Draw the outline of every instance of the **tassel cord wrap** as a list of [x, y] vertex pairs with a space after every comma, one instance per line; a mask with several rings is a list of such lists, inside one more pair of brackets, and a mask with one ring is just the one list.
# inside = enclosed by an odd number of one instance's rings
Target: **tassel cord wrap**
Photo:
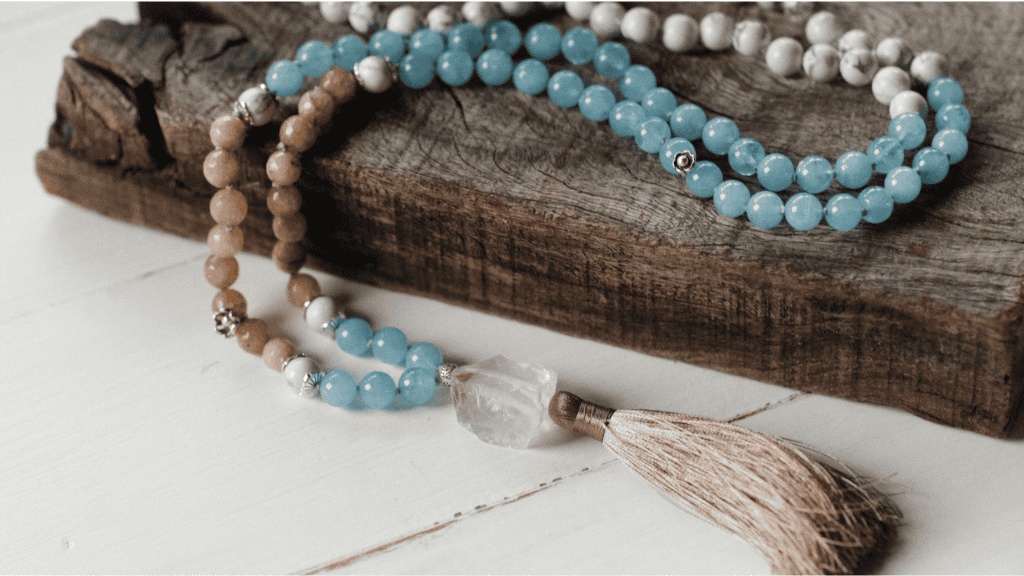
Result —
[[614, 410], [584, 401], [571, 393], [558, 392], [548, 408], [555, 423], [601, 440], [605, 446], [633, 471], [684, 508], [748, 541], [766, 557], [774, 573], [805, 574], [850, 574], [890, 543], [901, 514], [895, 507], [868, 487], [866, 482], [818, 461], [782, 440], [721, 421], [672, 413], [640, 410]]

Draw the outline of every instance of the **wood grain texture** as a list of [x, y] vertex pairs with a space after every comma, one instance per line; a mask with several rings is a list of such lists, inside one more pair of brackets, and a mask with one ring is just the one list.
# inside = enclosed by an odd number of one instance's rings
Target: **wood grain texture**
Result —
[[[846, 4], [833, 7], [848, 26], [865, 28], [877, 37], [901, 35], [915, 48], [945, 52], [972, 112], [971, 151], [940, 185], [926, 187], [919, 200], [898, 208], [890, 221], [841, 234], [820, 226], [809, 233], [758, 230], [745, 221], [721, 217], [709, 202], [696, 198], [631, 141], [543, 98], [529, 98], [509, 86], [489, 89], [475, 80], [455, 90], [436, 81], [424, 90], [361, 96], [338, 112], [326, 137], [306, 154], [302, 188], [314, 266], [357, 280], [426, 295], [565, 332], [795, 388], [901, 408], [938, 422], [997, 436], [1007, 435], [1024, 395], [1021, 279], [1024, 274], [1024, 208], [1017, 180], [1023, 171], [1022, 75], [1024, 48], [1005, 39], [1020, 37], [1024, 12], [1017, 4]], [[213, 223], [205, 209], [214, 190], [202, 180], [200, 165], [210, 147], [207, 128], [241, 90], [257, 82], [273, 60], [290, 57], [307, 38], [331, 41], [350, 30], [323, 22], [314, 7], [299, 4], [143, 5], [144, 24], [126, 25], [105, 21], [87, 30], [73, 45], [79, 56], [67, 60], [48, 149], [37, 156], [37, 169], [47, 190], [107, 215], [201, 239]], [[656, 47], [633, 47], [633, 62], [648, 65], [681, 100], [736, 120], [742, 133], [794, 158], [816, 153], [832, 160], [885, 132], [889, 115], [867, 89], [775, 77], [759, 61], [725, 53], [672, 54]], [[247, 250], [266, 255], [273, 244], [262, 165], [276, 138], [276, 124], [254, 131], [242, 168], [251, 210], [244, 226]], [[755, 15], [769, 22], [775, 36], [799, 34], [799, 25], [752, 5], [694, 5], [653, 7], [700, 15], [718, 7], [739, 18]], [[535, 14], [527, 22], [554, 17], [563, 30], [572, 24], [554, 12]], [[293, 112], [298, 98], [290, 97], [277, 118]]]

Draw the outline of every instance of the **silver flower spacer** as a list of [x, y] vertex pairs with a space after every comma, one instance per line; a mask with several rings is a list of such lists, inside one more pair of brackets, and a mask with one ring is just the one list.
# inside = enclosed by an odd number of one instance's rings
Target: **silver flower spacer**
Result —
[[318, 388], [318, 384], [313, 379], [313, 374], [306, 374], [303, 379], [303, 382], [298, 392], [299, 396], [305, 398], [314, 398], [319, 395]]
[[454, 384], [454, 380], [452, 374], [457, 367], [459, 366], [449, 363], [438, 365], [437, 372], [437, 382], [450, 388]]
[[685, 176], [691, 171], [695, 163], [696, 159], [694, 154], [688, 150], [684, 150], [684, 151], [677, 153], [674, 158], [672, 164], [675, 169], [680, 175]]
[[241, 315], [232, 310], [222, 309], [212, 315], [215, 323], [215, 330], [220, 334], [226, 338], [230, 338], [234, 336], [238, 326], [246, 319], [245, 315]]

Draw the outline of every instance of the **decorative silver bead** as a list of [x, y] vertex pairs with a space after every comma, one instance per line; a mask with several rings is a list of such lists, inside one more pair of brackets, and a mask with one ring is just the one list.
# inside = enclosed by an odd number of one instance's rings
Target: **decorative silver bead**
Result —
[[223, 309], [213, 314], [213, 318], [215, 323], [215, 330], [226, 338], [234, 337], [237, 327], [246, 319], [245, 315], [238, 315], [235, 311]]
[[260, 86], [247, 89], [240, 95], [235, 103], [235, 112], [248, 124], [252, 126], [261, 126], [267, 124], [273, 119], [278, 107], [277, 97], [262, 83]]
[[315, 380], [313, 374], [307, 374], [304, 378], [298, 390], [298, 396], [305, 398], [314, 398], [318, 396], [318, 384]]
[[695, 155], [688, 150], [685, 150], [676, 154], [673, 160], [673, 166], [679, 174], [685, 177], [692, 169], [695, 163]]
[[452, 375], [454, 371], [459, 366], [449, 363], [438, 365], [437, 372], [437, 381], [442, 384], [450, 388], [452, 386], [453, 380]]

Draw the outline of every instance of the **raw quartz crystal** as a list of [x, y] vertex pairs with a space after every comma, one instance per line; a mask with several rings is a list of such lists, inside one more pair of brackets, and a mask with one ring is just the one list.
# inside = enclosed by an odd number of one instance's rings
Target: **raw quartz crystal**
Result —
[[548, 405], [555, 391], [557, 380], [556, 373], [538, 365], [514, 362], [501, 355], [479, 363], [458, 367], [452, 372], [450, 384], [451, 392], [459, 423], [486, 442], [511, 448], [526, 448], [537, 435], [548, 418]]

